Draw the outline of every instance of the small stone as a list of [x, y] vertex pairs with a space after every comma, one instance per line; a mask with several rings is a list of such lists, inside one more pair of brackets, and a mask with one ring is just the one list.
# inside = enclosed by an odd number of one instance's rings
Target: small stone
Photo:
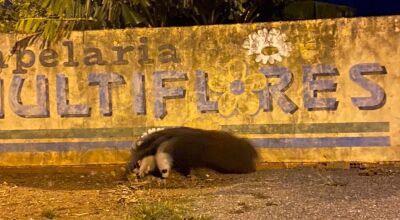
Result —
[[127, 203], [137, 203], [138, 201], [138, 199], [136, 198], [132, 198], [128, 200]]

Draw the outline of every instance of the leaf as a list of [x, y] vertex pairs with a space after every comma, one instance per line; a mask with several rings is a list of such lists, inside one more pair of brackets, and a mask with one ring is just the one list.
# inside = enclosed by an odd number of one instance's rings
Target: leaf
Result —
[[138, 24], [142, 22], [143, 22], [144, 18], [138, 13], [130, 8], [130, 7], [123, 3], [121, 3], [122, 11], [122, 15], [124, 19], [125, 24], [137, 25]]
[[56, 15], [61, 15], [61, 13], [60, 13], [62, 9], [63, 4], [66, 4], [62, 1], [55, 1], [53, 9], [53, 13]]
[[41, 6], [43, 7], [41, 8], [47, 8], [49, 6], [50, 0], [45, 0], [43, 1]]
[[28, 33], [32, 32], [31, 30], [32, 28], [33, 20], [34, 19], [30, 18], [26, 20], [26, 22], [25, 26], [23, 30], [24, 32]]
[[91, 8], [91, 0], [86, 0], [86, 8], [85, 9], [87, 13], [86, 15], [88, 16], [88, 12], [90, 12]]
[[142, 5], [144, 7], [150, 7], [151, 5], [151, 3], [147, 0], [139, 0], [141, 6]]
[[24, 30], [25, 20], [21, 20], [17, 23], [16, 27], [17, 31], [22, 32]]

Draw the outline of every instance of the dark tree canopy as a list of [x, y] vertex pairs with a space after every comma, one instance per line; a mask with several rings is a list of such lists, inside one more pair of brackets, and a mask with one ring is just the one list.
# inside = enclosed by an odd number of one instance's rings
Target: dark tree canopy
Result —
[[351, 16], [353, 11], [347, 7], [314, 1], [294, 0], [0, 0], [0, 32], [17, 32], [29, 35], [19, 42], [19, 46], [26, 46], [40, 39], [46, 44], [69, 36], [72, 30], [114, 29], [119, 28], [144, 27], [187, 26], [196, 25], [242, 23], [319, 18]]

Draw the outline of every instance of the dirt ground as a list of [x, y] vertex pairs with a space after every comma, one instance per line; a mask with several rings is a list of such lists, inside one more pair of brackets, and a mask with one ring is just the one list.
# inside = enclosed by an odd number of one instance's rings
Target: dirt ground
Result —
[[162, 180], [152, 177], [148, 177], [142, 180], [124, 179], [113, 171], [93, 171], [86, 173], [46, 173], [33, 174], [6, 172], [0, 172], [0, 219], [192, 219], [333, 219], [400, 219], [400, 167], [382, 167], [365, 170], [356, 169], [340, 170], [330, 170], [313, 168], [266, 170], [244, 175], [223, 175], [207, 170], [197, 170], [192, 177], [184, 177], [174, 174], [170, 179]]

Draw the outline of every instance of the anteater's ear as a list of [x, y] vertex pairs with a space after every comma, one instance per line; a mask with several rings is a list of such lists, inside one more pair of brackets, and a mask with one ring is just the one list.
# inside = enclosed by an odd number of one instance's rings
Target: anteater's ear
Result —
[[136, 142], [132, 143], [132, 144], [130, 148], [131, 154], [134, 154], [136, 152], [137, 148], [138, 147], [137, 142]]
[[135, 144], [136, 146], [137, 147], [138, 147], [144, 142], [140, 139], [138, 139]]

